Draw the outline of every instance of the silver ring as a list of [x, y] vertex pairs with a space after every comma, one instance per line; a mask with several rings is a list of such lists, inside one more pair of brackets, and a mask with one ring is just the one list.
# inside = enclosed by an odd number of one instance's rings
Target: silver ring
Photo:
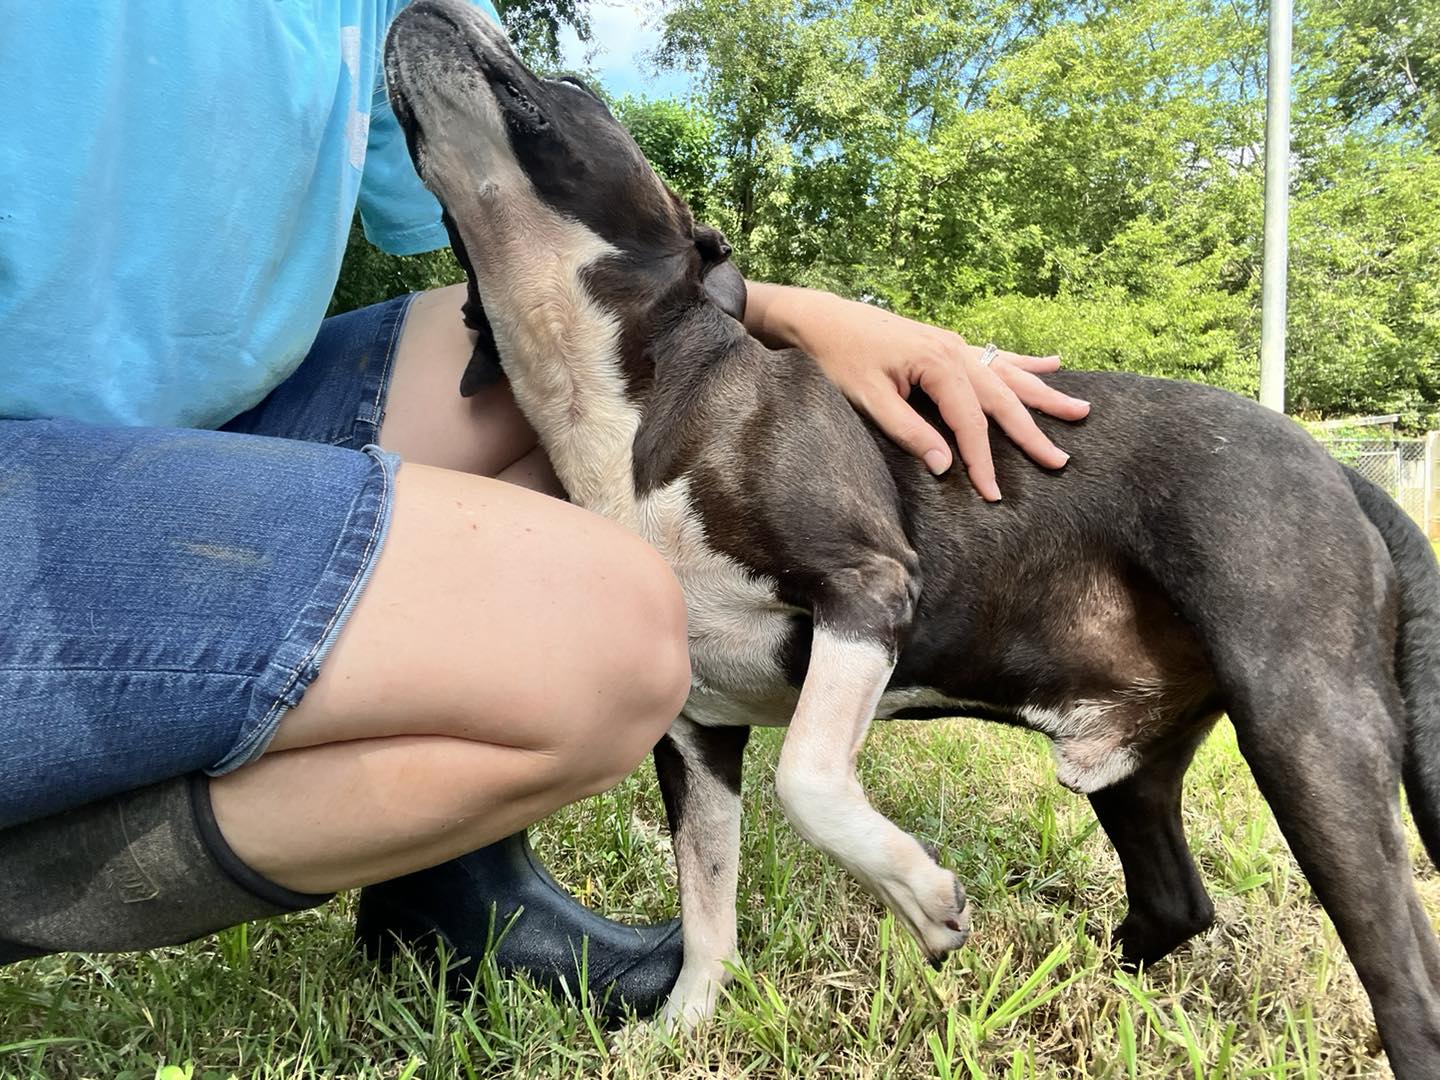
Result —
[[983, 367], [987, 367], [991, 365], [1000, 351], [998, 346], [995, 343], [991, 342], [986, 344], [978, 360], [978, 364]]

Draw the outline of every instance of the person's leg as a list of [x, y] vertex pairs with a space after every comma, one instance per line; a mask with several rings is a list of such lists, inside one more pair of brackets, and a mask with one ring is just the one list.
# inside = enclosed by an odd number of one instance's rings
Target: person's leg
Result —
[[[299, 641], [294, 619], [350, 494], [336, 471], [356, 470], [332, 450], [288, 451], [285, 443], [232, 441], [203, 432], [94, 436], [95, 469], [75, 469], [75, 525], [50, 524], [71, 543], [91, 523], [158, 519], [103, 550], [147, 565], [147, 573], [83, 578], [94, 597], [63, 615], [103, 669], [123, 654], [158, 664], [150, 698], [100, 696], [87, 674], [66, 675], [63, 696], [87, 740], [85, 769], [100, 761], [111, 776], [31, 792], [56, 815], [0, 832], [0, 858], [16, 901], [0, 922], [0, 960], [69, 948], [134, 948], [173, 940], [323, 898], [284, 888], [287, 883], [325, 889], [389, 877], [464, 852], [624, 776], [661, 734], [687, 691], [683, 613], [677, 587], [657, 556], [629, 533], [560, 502], [459, 473], [406, 466], [396, 486], [392, 535], [356, 608], [308, 605]], [[230, 428], [355, 448], [374, 440], [393, 368], [397, 412], [432, 418], [384, 441], [415, 458], [527, 478], [536, 489], [557, 487], [512, 401], [498, 391], [469, 406], [442, 385], [457, 385], [469, 338], [445, 304], [421, 298], [399, 351], [402, 304], [334, 323], [296, 378]], [[650, 934], [592, 916], [549, 880], [520, 835], [369, 895], [368, 937], [428, 927], [466, 948], [484, 937], [488, 901], [524, 902], [531, 945], [501, 964], [574, 981], [573, 949], [582, 934], [610, 952], [600, 971], [625, 974], [653, 1009], [679, 969], [679, 941], [672, 925]], [[238, 742], [220, 742], [225, 768], [269, 748], [264, 759], [212, 784], [161, 783], [171, 760], [193, 770], [246, 714]], [[368, 487], [365, 533], [349, 525], [347, 571], [328, 585], [329, 606], [369, 558], [360, 554], [380, 504]], [[111, 609], [144, 611], [153, 629], [94, 618]], [[44, 902], [48, 886], [63, 879], [70, 891], [63, 920]], [[141, 901], [125, 885], [144, 864], [159, 870]], [[83, 806], [79, 803], [118, 791], [116, 775], [156, 786]], [[312, 648], [347, 613], [328, 659]], [[194, 873], [165, 875], [164, 862], [183, 857]], [[294, 540], [308, 549], [304, 568], [284, 550]], [[38, 608], [22, 593], [8, 598], [30, 618]], [[54, 460], [74, 464], [74, 450], [59, 446]], [[13, 690], [36, 701], [24, 674]], [[239, 575], [230, 587], [214, 579], [220, 570]], [[437, 378], [432, 364], [452, 367], [451, 379]], [[203, 696], [175, 697], [182, 684]], [[145, 838], [132, 828], [143, 810]], [[148, 757], [134, 735], [155, 744]], [[117, 669], [107, 682], [135, 678]]]
[[[585, 793], [608, 786], [627, 773], [663, 731], [687, 690], [682, 607], [673, 580], [656, 555], [628, 533], [561, 503], [451, 470], [432, 474], [408, 465], [399, 482], [392, 545], [305, 700], [285, 717], [265, 759], [205, 787], [205, 804], [215, 806], [227, 839], [250, 860], [284, 879], [287, 864], [321, 886], [375, 880], [469, 850]], [[455, 467], [498, 472], [538, 489], [559, 492], [528, 428], [503, 391], [483, 395], [471, 406], [430, 379], [438, 412], [448, 405], [451, 437], [434, 437], [445, 425], [437, 415], [417, 429], [431, 444], [386, 434], [382, 441], [410, 455]], [[321, 423], [307, 437], [341, 446], [371, 442], [392, 367], [402, 385], [435, 345], [408, 333], [400, 356], [384, 355], [385, 378], [366, 384], [350, 437], [342, 408], [315, 408], [315, 393], [276, 397], [236, 422], [235, 430], [282, 435], [285, 423], [320, 415]], [[578, 929], [593, 939], [617, 927], [588, 914], [552, 884], [521, 837], [498, 864], [464, 862], [472, 899], [529, 893], [551, 889], [552, 922], [550, 971], [561, 971]], [[88, 819], [46, 820], [59, 848], [81, 833], [127, 836], [127, 811], [144, 803], [184, 817], [181, 786], [100, 808]], [[362, 656], [353, 666], [371, 675], [393, 671], [395, 645], [424, 639], [416, 654], [430, 667], [347, 694], [346, 652]], [[657, 937], [629, 934], [630, 961], [658, 957], [670, 972], [651, 986], [656, 1003], [678, 969], [678, 936], [669, 928]], [[445, 585], [446, 619], [404, 598], [406, 575]], [[404, 627], [369, 640], [370, 664], [358, 642], [386, 607], [400, 609]], [[525, 737], [492, 731], [470, 684], [497, 690], [488, 702]], [[305, 832], [297, 823], [335, 832], [299, 853], [284, 844]], [[415, 331], [432, 324], [469, 346], [457, 316], [410, 322]], [[517, 642], [516, 630], [534, 629], [523, 671], [502, 646]], [[458, 439], [478, 432], [487, 437], [466, 461]], [[496, 582], [526, 609], [499, 610]], [[435, 649], [426, 629], [465, 641]], [[333, 824], [346, 819], [393, 824], [390, 830]], [[440, 357], [453, 365], [456, 386], [464, 355]], [[277, 906], [313, 901], [319, 897], [295, 894]], [[554, 553], [534, 541], [536, 533], [557, 542]], [[380, 367], [373, 351], [353, 367]], [[13, 832], [17, 852], [37, 848]], [[331, 862], [316, 869], [308, 857], [321, 853]], [[362, 724], [348, 730], [329, 725], [339, 719]], [[515, 677], [499, 690], [496, 671]], [[539, 577], [527, 593], [519, 576]], [[458, 513], [483, 508], [480, 520]], [[107, 948], [105, 935], [85, 947]], [[207, 556], [212, 545], [187, 545]]]
[[[21, 443], [19, 463], [47, 498], [12, 497], [17, 543], [38, 535], [0, 599], [16, 633], [0, 650], [15, 668], [0, 684], [22, 754], [0, 800], [0, 963], [59, 950], [130, 950], [177, 942], [239, 921], [313, 905], [332, 889], [391, 877], [469, 851], [626, 775], [659, 738], [688, 690], [683, 603], [660, 557], [629, 532], [559, 501], [504, 483], [421, 466], [402, 468], [388, 500], [375, 463], [350, 452], [204, 433], [136, 432], [40, 439], [52, 464]], [[632, 974], [635, 957], [611, 957], [606, 969], [621, 996], [649, 1009], [669, 984], [654, 965]], [[269, 741], [263, 758], [213, 781], [163, 779]], [[540, 867], [519, 879], [512, 859], [506, 873], [518, 889], [547, 885]], [[569, 949], [550, 949], [544, 972], [565, 975]], [[378, 557], [360, 554], [381, 537], [384, 510], [391, 527]], [[267, 717], [298, 698], [275, 732]], [[70, 557], [47, 570], [61, 537]], [[345, 600], [369, 576], [357, 604]]]
[[[550, 876], [533, 853], [524, 829], [447, 862], [363, 889], [357, 911], [356, 936], [368, 953], [384, 959], [402, 943], [424, 953], [444, 943], [461, 978], [473, 975], [488, 952], [502, 971], [522, 970], [533, 979], [552, 986], [578, 986], [577, 956], [584, 950], [590, 988], [600, 993], [613, 986], [608, 1002], [612, 1010], [621, 998], [645, 1014], [659, 1007], [677, 977], [683, 958], [678, 921], [655, 926], [630, 926], [611, 921], [583, 907]], [[488, 386], [472, 397], [462, 399], [457, 390], [475, 340], [462, 322], [463, 285], [420, 294], [411, 301], [393, 353], [384, 397], [383, 421], [356, 438], [372, 438], [410, 462], [491, 477], [563, 498], [564, 493], [536, 437], [504, 383]], [[636, 663], [643, 665], [654, 631], [636, 627]], [[289, 404], [291, 417], [299, 410], [307, 422], [318, 411]], [[493, 947], [492, 928], [506, 930], [498, 947]], [[578, 713], [607, 711], [586, 706]]]
[[242, 861], [284, 887], [315, 894], [375, 882], [435, 864], [493, 841], [580, 797], [609, 788], [630, 772], [665, 731], [688, 691], [683, 600], [660, 557], [630, 533], [591, 514], [509, 484], [408, 464], [399, 472], [390, 533], [367, 586], [304, 700], [284, 718], [263, 759], [211, 783], [216, 819]]

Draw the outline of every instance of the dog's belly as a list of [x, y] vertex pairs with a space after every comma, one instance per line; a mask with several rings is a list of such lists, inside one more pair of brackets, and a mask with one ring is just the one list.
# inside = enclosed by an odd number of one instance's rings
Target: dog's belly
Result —
[[1030, 592], [1003, 585], [1003, 605], [993, 601], [1001, 587], [982, 584], [952, 602], [989, 604], [988, 636], [957, 641], [944, 635], [944, 618], [917, 626], [918, 652], [902, 656], [897, 681], [881, 700], [881, 714], [899, 718], [968, 715], [1018, 724], [1052, 739], [1058, 782], [1073, 791], [1090, 794], [1127, 778], [1154, 752], [1183, 738], [1214, 717], [1220, 708], [1215, 682], [1196, 635], [1148, 579], [1111, 560], [1094, 559], [1059, 567], [1046, 576], [1029, 567], [994, 576], [998, 581], [1028, 583]]
[[[1035, 638], [1027, 655], [1049, 657], [1049, 670], [1016, 672], [999, 652], [954, 640], [920, 671], [902, 662], [876, 709], [876, 718], [974, 716], [1022, 725], [1052, 738], [1058, 782], [1072, 790], [1088, 794], [1125, 779], [1140, 765], [1149, 750], [1209, 713], [1213, 684], [1191, 632], [1178, 622], [1165, 599], [1106, 568], [1088, 568], [1072, 595], [1049, 597], [1050, 618], [1025, 617], [1004, 628], [1012, 641]], [[687, 599], [692, 688], [683, 713], [693, 722], [711, 727], [788, 725], [800, 697], [786, 670], [792, 638], [808, 615], [780, 600], [776, 581], [711, 546], [692, 501], [687, 480], [682, 477], [639, 501], [639, 530], [661, 551], [676, 574]], [[989, 691], [998, 686], [1026, 686], [1022, 696], [1000, 700]], [[1049, 686], [1045, 698], [1032, 696], [1028, 687]]]
[[1051, 739], [1058, 783], [1075, 793], [1090, 794], [1127, 778], [1144, 761], [1147, 752], [1212, 714], [1207, 704], [1208, 688], [1184, 678], [1165, 681], [1140, 678], [1118, 683], [1107, 690], [1087, 696], [1069, 695], [1061, 703], [1043, 704], [1031, 701], [1015, 704], [954, 698], [932, 688], [914, 687], [887, 690], [877, 710], [877, 718], [910, 719], [969, 716], [1012, 723], [1046, 735]]
[[751, 726], [779, 727], [788, 725], [793, 715], [798, 698], [798, 691], [786, 688], [769, 695], [735, 695], [693, 686], [684, 708], [684, 715], [695, 722], [708, 727]]

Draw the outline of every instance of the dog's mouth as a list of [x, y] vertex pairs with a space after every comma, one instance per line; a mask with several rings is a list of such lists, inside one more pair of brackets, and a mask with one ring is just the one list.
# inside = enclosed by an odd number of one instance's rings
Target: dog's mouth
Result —
[[393, 110], [414, 154], [435, 133], [431, 130], [458, 112], [468, 124], [484, 124], [491, 114], [489, 103], [511, 138], [527, 139], [542, 136], [552, 128], [552, 117], [544, 102], [551, 89], [529, 72], [513, 52], [503, 32], [481, 10], [461, 0], [420, 0], [402, 10], [393, 22], [385, 46], [385, 76]]

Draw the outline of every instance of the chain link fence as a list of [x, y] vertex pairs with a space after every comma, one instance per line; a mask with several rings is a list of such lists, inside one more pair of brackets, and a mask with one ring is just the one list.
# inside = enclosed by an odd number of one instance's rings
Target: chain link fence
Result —
[[1434, 441], [1420, 438], [1379, 437], [1375, 438], [1334, 438], [1322, 437], [1318, 440], [1338, 460], [1358, 472], [1390, 494], [1426, 531], [1430, 533], [1431, 491], [1435, 478], [1427, 450]]

